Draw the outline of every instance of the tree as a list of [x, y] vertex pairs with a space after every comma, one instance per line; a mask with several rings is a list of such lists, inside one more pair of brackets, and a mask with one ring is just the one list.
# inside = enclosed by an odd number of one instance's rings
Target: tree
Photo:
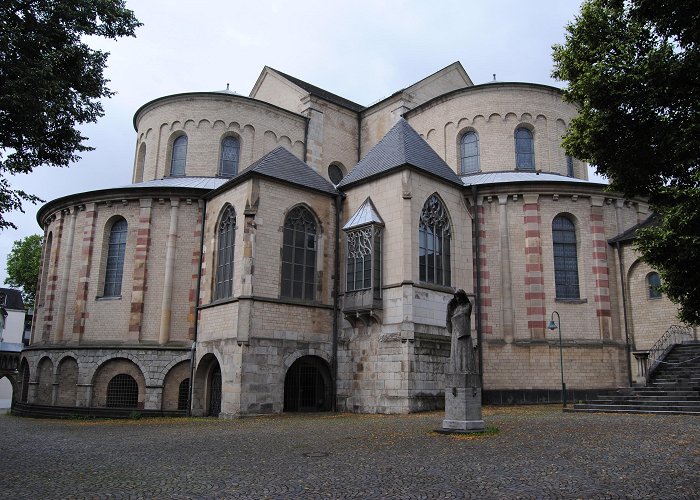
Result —
[[582, 5], [580, 14], [568, 25], [565, 44], [553, 46], [554, 77], [568, 81], [564, 99], [579, 105], [580, 113], [571, 123], [563, 143], [567, 153], [589, 162], [610, 179], [610, 189], [621, 192], [628, 197], [648, 197], [652, 208], [661, 215], [660, 223], [639, 231], [636, 245], [643, 259], [659, 271], [662, 278], [662, 292], [679, 305], [679, 318], [694, 325], [700, 323], [700, 274], [696, 271], [700, 248], [700, 24], [697, 0], [588, 0]]
[[124, 36], [134, 36], [134, 31], [140, 24], [131, 11], [125, 8], [123, 0], [4, 0], [0, 5], [0, 228], [16, 227], [3, 216], [9, 211], [22, 210], [22, 201], [35, 203], [41, 200], [36, 196], [11, 187], [6, 175], [25, 174], [42, 165], [64, 167], [79, 159], [78, 153], [92, 150], [82, 142], [87, 139], [76, 129], [76, 125], [94, 122], [105, 113], [99, 99], [114, 95], [106, 86], [108, 81], [103, 75], [108, 53], [90, 48], [84, 41], [87, 36], [99, 36], [114, 39]]
[[14, 241], [12, 248], [7, 258], [6, 268], [8, 276], [5, 280], [4, 283], [16, 288], [22, 288], [22, 295], [25, 306], [29, 309], [33, 309], [36, 293], [40, 270], [42, 246], [42, 237], [38, 235], [32, 235], [25, 238]]

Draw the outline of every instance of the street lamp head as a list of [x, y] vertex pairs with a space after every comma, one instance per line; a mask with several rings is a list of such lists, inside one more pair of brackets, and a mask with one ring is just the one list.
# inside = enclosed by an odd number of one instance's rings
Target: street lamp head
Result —
[[550, 319], [550, 321], [547, 327], [549, 329], [553, 331], [557, 329], [558, 328], [557, 325], [553, 319]]

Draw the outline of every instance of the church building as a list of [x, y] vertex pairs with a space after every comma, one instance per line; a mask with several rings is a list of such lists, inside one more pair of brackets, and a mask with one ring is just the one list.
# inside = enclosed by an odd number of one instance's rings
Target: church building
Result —
[[[131, 185], [69, 195], [46, 203], [36, 216], [44, 232], [44, 247], [31, 342], [22, 352], [16, 401], [26, 411], [69, 413], [74, 409], [179, 413], [228, 417], [296, 411], [330, 410], [375, 413], [404, 413], [441, 408], [444, 404], [444, 373], [450, 351], [445, 310], [456, 289], [465, 289], [473, 304], [472, 328], [482, 374], [484, 403], [502, 404], [561, 400], [560, 336], [566, 387], [577, 400], [597, 390], [628, 386], [637, 371], [631, 351], [649, 347], [676, 319], [676, 307], [656, 291], [659, 275], [638, 259], [631, 244], [635, 228], [646, 223], [651, 215], [646, 200], [625, 198], [588, 179], [586, 164], [565, 154], [560, 142], [577, 110], [557, 88], [539, 84], [494, 81], [475, 85], [458, 61], [370, 106], [363, 106], [267, 66], [247, 97], [228, 90], [170, 95], [147, 102], [135, 112], [136, 147]], [[555, 310], [560, 319], [557, 332], [546, 328]]]

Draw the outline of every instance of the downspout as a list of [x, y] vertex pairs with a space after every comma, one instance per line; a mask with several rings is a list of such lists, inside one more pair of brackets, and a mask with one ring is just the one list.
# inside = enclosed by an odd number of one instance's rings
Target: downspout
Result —
[[308, 164], [308, 148], [307, 143], [308, 145], [308, 140], [309, 128], [310, 118], [307, 116], [305, 119], [304, 143], [304, 149], [303, 153], [304, 157], [304, 162]]
[[362, 120], [361, 113], [357, 112], [357, 124], [358, 128], [357, 139], [357, 161], [359, 162], [361, 159], [361, 128]]
[[204, 230], [206, 217], [207, 201], [203, 200], [201, 233], [200, 236], [200, 252], [199, 263], [197, 273], [197, 281], [195, 297], [194, 318], [194, 337], [191, 348], [190, 371], [190, 384], [188, 398], [187, 415], [192, 416], [193, 386], [197, 336], [198, 332], [199, 304], [199, 300], [201, 287], [203, 258]]
[[483, 359], [482, 336], [481, 311], [481, 290], [480, 247], [480, 235], [477, 185], [471, 185], [471, 194], [473, 199], [474, 213], [474, 236], [473, 240], [475, 244], [474, 260], [475, 260], [474, 266], [476, 271], [475, 301], [476, 317], [476, 327], [478, 351], [479, 373], [480, 382], [483, 392]]
[[335, 200], [335, 238], [334, 243], [335, 247], [334, 258], [333, 297], [332, 353], [331, 366], [333, 384], [332, 385], [332, 411], [337, 411], [337, 379], [338, 363], [337, 359], [339, 330], [339, 323], [338, 319], [339, 309], [339, 279], [340, 257], [339, 253], [340, 247], [340, 228], [342, 200], [342, 194], [337, 194]]
[[628, 379], [629, 386], [631, 386], [633, 381], [632, 376], [631, 359], [631, 350], [628, 325], [628, 308], [626, 290], [626, 286], [624, 274], [624, 259], [619, 241], [616, 241], [616, 248], [618, 255], [622, 296], [623, 316], [623, 324], [625, 333]]

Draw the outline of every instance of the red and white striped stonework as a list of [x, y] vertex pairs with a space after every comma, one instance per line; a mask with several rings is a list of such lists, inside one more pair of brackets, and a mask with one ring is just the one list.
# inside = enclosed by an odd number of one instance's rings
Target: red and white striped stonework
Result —
[[542, 258], [541, 233], [541, 219], [537, 197], [525, 195], [523, 205], [525, 237], [525, 282], [524, 293], [528, 328], [531, 338], [536, 339], [543, 339], [545, 335], [545, 302], [543, 269]]
[[[481, 326], [483, 334], [493, 334], [493, 326], [489, 324], [489, 310], [492, 306], [492, 302], [490, 282], [490, 273], [487, 266], [487, 250], [485, 242], [486, 238], [484, 207], [482, 204], [477, 207], [477, 214], [479, 231], [477, 237], [477, 243], [479, 246], [480, 260], [475, 267], [474, 272], [474, 281], [476, 284], [476, 273], [479, 272], [481, 277], [480, 288], [480, 298]], [[474, 255], [474, 260], [476, 263], [476, 258]]]
[[58, 223], [58, 227], [52, 237], [52, 243], [54, 248], [49, 250], [49, 262], [45, 263], [48, 267], [48, 271], [46, 275], [47, 283], [43, 284], [46, 288], [46, 293], [44, 305], [44, 323], [42, 331], [42, 340], [49, 341], [51, 333], [53, 320], [54, 306], [58, 284], [58, 271], [59, 257], [65, 220], [70, 215], [62, 211]]
[[129, 327], [128, 337], [130, 341], [136, 341], [140, 340], [142, 325], [144, 306], [144, 297], [146, 288], [148, 251], [150, 246], [151, 216], [152, 212], [152, 199], [141, 199], [140, 203], [136, 242], [134, 251], [133, 268], [133, 275]]
[[602, 200], [592, 200], [590, 222], [590, 229], [592, 241], [592, 273], [595, 284], [594, 299], [601, 337], [603, 339], [611, 339], [611, 307], [609, 287], [609, 269], [607, 257], [607, 249], [608, 245], [606, 240], [605, 233]]
[[97, 216], [95, 203], [88, 203], [85, 207], [82, 242], [80, 258], [80, 266], [79, 277], [76, 289], [75, 308], [73, 330], [73, 341], [80, 341], [85, 331], [85, 321], [89, 315], [86, 308], [90, 278], [92, 256], [94, 248], [94, 241], [96, 220]]

